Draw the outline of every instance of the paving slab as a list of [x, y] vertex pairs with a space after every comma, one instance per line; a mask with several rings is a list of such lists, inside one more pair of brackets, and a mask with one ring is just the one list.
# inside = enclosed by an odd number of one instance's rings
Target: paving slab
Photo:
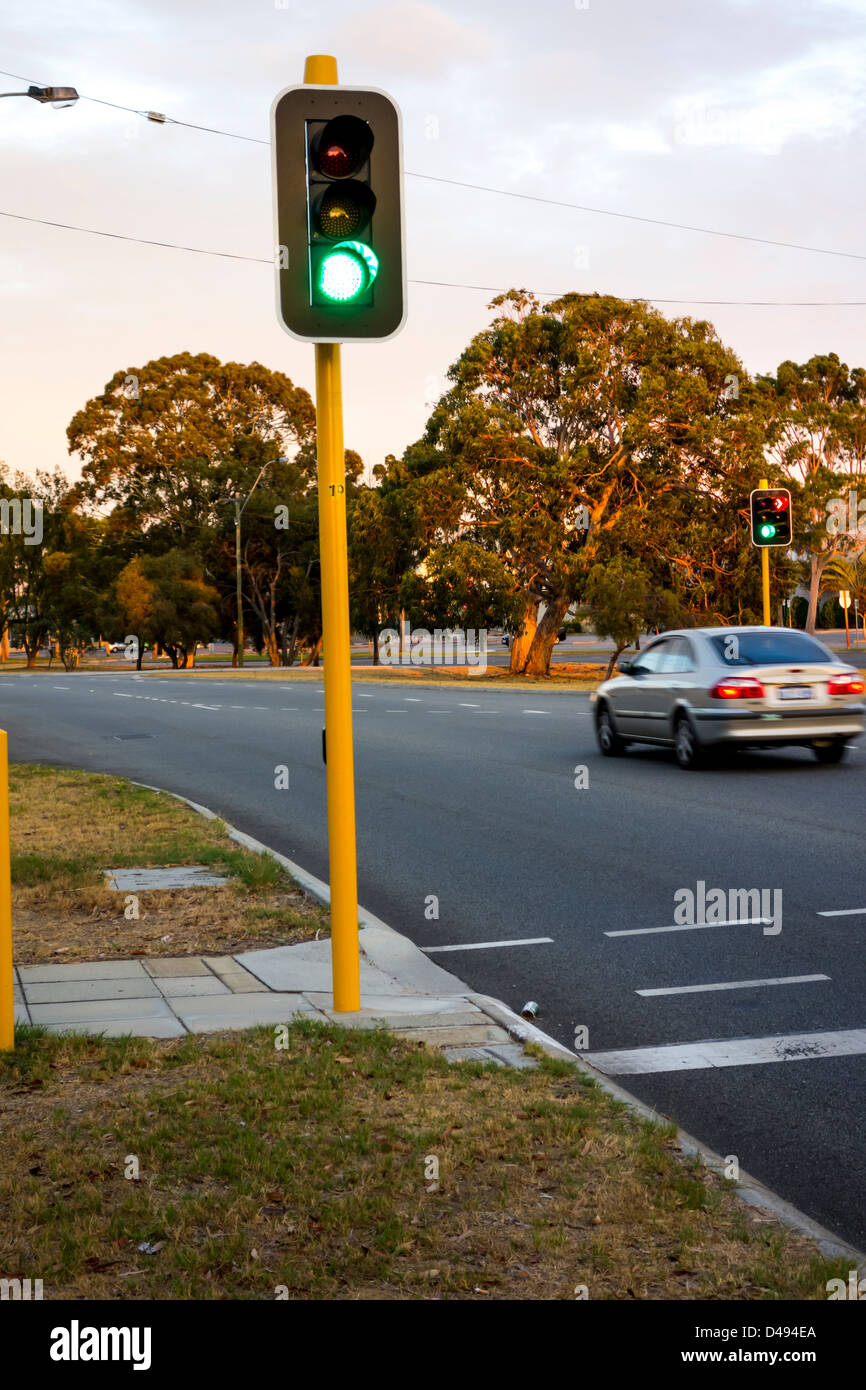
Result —
[[72, 980], [25, 984], [26, 1000], [30, 1005], [90, 1000], [137, 999], [158, 996], [159, 992], [154, 982], [143, 973], [141, 978], [119, 978], [98, 980]]
[[492, 1043], [509, 1043], [509, 1037], [504, 1031], [492, 1025], [470, 1027], [440, 1028], [426, 1027], [401, 1030], [399, 1036], [407, 1040], [426, 1042], [435, 1047], [484, 1047]]
[[108, 885], [111, 890], [123, 893], [183, 889], [224, 885], [228, 881], [227, 877], [216, 875], [208, 866], [175, 866], [164, 868], [132, 868], [104, 870]]
[[43, 964], [19, 967], [20, 982], [25, 985], [62, 980], [90, 980], [140, 977], [146, 974], [141, 960], [117, 960], [86, 963], [64, 964]]
[[225, 983], [233, 993], [267, 992], [268, 987], [264, 982], [260, 980], [244, 967], [239, 964], [233, 956], [224, 956], [220, 957], [203, 957], [203, 961], [215, 975]]
[[155, 1018], [149, 1017], [74, 1023], [48, 1023], [44, 1025], [49, 1032], [62, 1034], [79, 1033], [92, 1033], [103, 1034], [108, 1037], [116, 1037], [128, 1034], [152, 1038], [172, 1038], [186, 1035], [186, 1030], [173, 1015], [165, 1018]]
[[182, 998], [208, 996], [223, 996], [231, 993], [229, 986], [211, 974], [208, 978], [185, 976], [158, 976], [158, 985], [163, 995], [170, 1000]]
[[[362, 990], [361, 997], [362, 1008], [359, 1014], [371, 1016], [385, 1011], [392, 1015], [402, 1012], [414, 1015], [428, 1015], [472, 1013], [482, 1023], [488, 1022], [487, 1016], [480, 1010], [468, 1004], [465, 998], [446, 998], [425, 996], [411, 993], [405, 995], [381, 994], [372, 994]], [[333, 997], [331, 991], [323, 992], [303, 990], [306, 997], [325, 1012], [333, 1011]], [[348, 1015], [335, 1013], [334, 1020], [338, 1022]]]
[[145, 971], [152, 977], [168, 976], [175, 977], [209, 977], [211, 973], [201, 957], [182, 957], [178, 958], [160, 957], [143, 962]]
[[169, 1005], [161, 996], [151, 999], [122, 999], [34, 1004], [29, 1006], [33, 1024], [64, 1023], [98, 1024], [119, 1020], [154, 1021], [175, 1017]]
[[507, 1064], [483, 1047], [449, 1047], [442, 1049], [443, 1055], [449, 1062], [468, 1061], [474, 1061], [488, 1064], [492, 1062], [499, 1066], [503, 1067]]
[[[297, 947], [289, 946], [239, 954], [235, 959], [272, 990], [300, 992], [330, 992], [332, 987], [332, 970], [330, 956], [330, 940], [318, 943], [306, 943]], [[361, 995], [403, 995], [406, 989], [397, 980], [363, 964], [360, 968]], [[320, 952], [314, 955], [309, 951], [312, 944], [326, 948], [327, 954]]]
[[317, 1011], [300, 995], [267, 994], [228, 994], [224, 996], [175, 1001], [175, 1013], [188, 1030], [195, 1033], [247, 1028], [269, 1023], [289, 1022], [295, 1016], [321, 1017]]
[[408, 1013], [402, 1010], [389, 1010], [386, 1005], [378, 1010], [364, 1009], [356, 1013], [339, 1013], [328, 1007], [323, 1011], [331, 1021], [345, 1027], [367, 1029], [384, 1026], [391, 1031], [402, 1035], [408, 1032], [432, 1034], [438, 1030], [451, 1030], [455, 1028], [478, 1029], [490, 1028], [489, 1020], [481, 1013], [461, 1013], [451, 1012], [440, 1015], [425, 1013]]
[[28, 1024], [32, 1022], [26, 1005], [17, 1001], [13, 1003], [13, 1024]]
[[232, 993], [266, 993], [270, 992], [267, 985], [253, 976], [248, 971], [240, 970], [236, 972], [227, 972], [219, 976], [220, 981], [224, 982]]

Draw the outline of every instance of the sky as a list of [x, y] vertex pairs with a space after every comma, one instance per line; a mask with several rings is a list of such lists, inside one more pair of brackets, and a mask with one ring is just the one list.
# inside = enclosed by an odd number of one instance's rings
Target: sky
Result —
[[[0, 214], [0, 253], [0, 458], [12, 471], [59, 467], [77, 477], [64, 435], [70, 418], [119, 370], [187, 350], [238, 362], [258, 361], [313, 391], [313, 348], [287, 337], [275, 313], [269, 125], [271, 101], [282, 88], [301, 81], [307, 53], [335, 54], [341, 83], [381, 87], [397, 101], [403, 116], [409, 305], [406, 327], [387, 343], [343, 347], [345, 439], [370, 469], [420, 436], [449, 366], [491, 318], [488, 304], [495, 290], [522, 286], [547, 296], [582, 290], [649, 299], [667, 314], [709, 318], [752, 373], [833, 350], [852, 366], [866, 364], [866, 247], [862, 153], [866, 131], [866, 0], [535, 0], [530, 6], [510, 0], [330, 0], [79, 0], [76, 5], [30, 0], [3, 15], [0, 92], [20, 91], [27, 83], [75, 86], [88, 99], [58, 111], [26, 99], [4, 100], [0, 112]], [[43, 226], [37, 219], [252, 259], [228, 259]], [[819, 248], [810, 252], [661, 226], [638, 217]], [[599, 209], [592, 212], [446, 185], [419, 174]], [[249, 138], [243, 140], [148, 120], [116, 107], [132, 107]], [[767, 306], [707, 301], [777, 301]]]

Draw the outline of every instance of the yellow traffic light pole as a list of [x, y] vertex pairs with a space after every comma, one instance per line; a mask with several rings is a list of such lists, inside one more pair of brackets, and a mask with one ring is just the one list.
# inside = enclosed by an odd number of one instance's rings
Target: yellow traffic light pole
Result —
[[[761, 552], [763, 607], [763, 626], [770, 626], [770, 595], [769, 572], [769, 553], [767, 547], [762, 547]], [[763, 478], [759, 485], [761, 489], [767, 489], [769, 485], [768, 478]]]
[[13, 1050], [14, 1042], [13, 969], [10, 858], [8, 743], [6, 731], [0, 731], [0, 1051]]
[[[342, 409], [340, 344], [315, 343], [319, 530], [323, 624], [326, 761], [333, 993], [334, 1011], [351, 1012], [361, 1009], [360, 996], [355, 819], [345, 472]], [[337, 59], [317, 54], [306, 59], [304, 81], [309, 84], [337, 85]]]

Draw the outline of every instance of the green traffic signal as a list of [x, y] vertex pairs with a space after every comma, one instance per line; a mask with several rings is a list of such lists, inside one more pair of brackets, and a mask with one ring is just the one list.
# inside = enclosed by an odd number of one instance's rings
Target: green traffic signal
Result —
[[318, 277], [318, 289], [326, 299], [335, 303], [349, 303], [370, 288], [377, 276], [379, 267], [378, 259], [370, 247], [361, 242], [347, 241], [338, 244], [321, 259]]
[[760, 529], [760, 533], [763, 538], [772, 538], [776, 533], [776, 529], [774, 525], [763, 524]]

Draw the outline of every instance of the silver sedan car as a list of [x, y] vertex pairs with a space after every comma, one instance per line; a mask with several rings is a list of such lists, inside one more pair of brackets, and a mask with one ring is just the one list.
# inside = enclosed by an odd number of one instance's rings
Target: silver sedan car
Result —
[[821, 763], [838, 763], [844, 756], [848, 740], [864, 731], [866, 683], [858, 670], [842, 662], [815, 639], [801, 631], [776, 627], [717, 627], [667, 632], [632, 659], [619, 661], [619, 673], [592, 693], [598, 744], [604, 756], [619, 756], [631, 742], [671, 746], [682, 769], [697, 768], [711, 750], [727, 747], [771, 748], [786, 745], [810, 746]]

